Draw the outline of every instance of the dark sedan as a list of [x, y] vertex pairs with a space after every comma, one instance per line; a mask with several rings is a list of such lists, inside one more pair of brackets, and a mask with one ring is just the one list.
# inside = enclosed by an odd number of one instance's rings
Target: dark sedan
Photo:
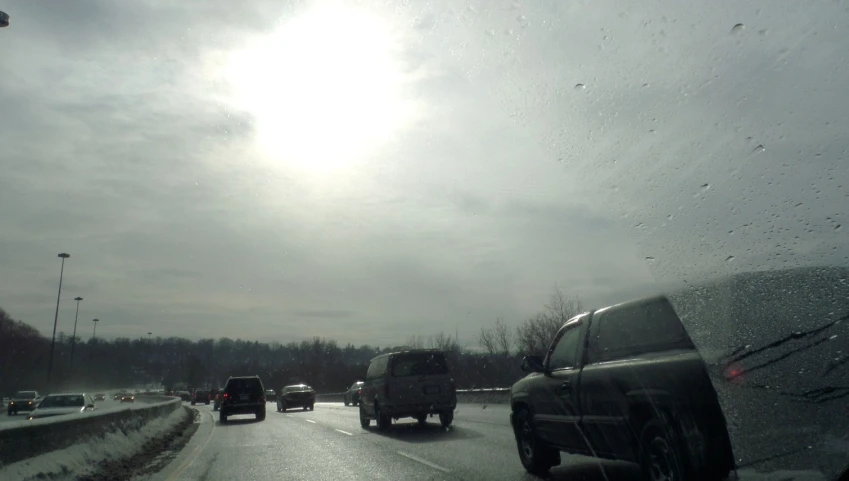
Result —
[[278, 412], [282, 412], [292, 408], [299, 408], [313, 410], [315, 401], [315, 392], [310, 386], [303, 384], [298, 384], [284, 387], [279, 393], [277, 399], [277, 408]]
[[364, 384], [365, 383], [361, 381], [357, 381], [349, 387], [347, 391], [343, 395], [343, 399], [345, 406], [353, 405], [358, 406], [361, 394], [361, 390]]

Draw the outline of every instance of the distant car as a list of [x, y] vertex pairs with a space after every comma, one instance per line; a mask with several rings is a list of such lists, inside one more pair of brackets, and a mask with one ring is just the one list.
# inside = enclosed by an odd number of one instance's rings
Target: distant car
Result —
[[37, 391], [18, 391], [11, 399], [8, 404], [7, 413], [10, 416], [17, 414], [22, 411], [31, 411], [35, 409], [39, 400], [39, 395]]
[[283, 412], [288, 409], [300, 407], [305, 410], [313, 410], [315, 402], [315, 391], [309, 386], [305, 384], [299, 384], [286, 386], [281, 390], [277, 398], [277, 408], [278, 412]]
[[105, 401], [106, 395], [103, 393], [98, 393], [93, 396], [94, 401]]
[[91, 396], [84, 393], [62, 393], [60, 394], [51, 394], [43, 398], [36, 409], [35, 409], [28, 415], [28, 419], [36, 419], [64, 415], [79, 414], [94, 410], [96, 409], [94, 401]]
[[203, 403], [209, 406], [210, 402], [210, 394], [208, 390], [195, 390], [192, 397], [191, 401], [191, 405], [194, 405], [198, 403]]
[[118, 392], [113, 394], [113, 400], [120, 400], [122, 393]]
[[361, 381], [357, 381], [349, 387], [347, 391], [343, 394], [343, 399], [345, 406], [353, 405], [358, 406], [361, 394], [361, 389], [364, 384], [365, 383]]
[[448, 427], [452, 423], [457, 401], [455, 385], [444, 352], [437, 350], [418, 349], [384, 354], [371, 360], [363, 387], [359, 405], [359, 414], [361, 426], [367, 429], [372, 418], [376, 420], [378, 429], [382, 431], [388, 429], [393, 418], [414, 417], [421, 425], [425, 424], [429, 415], [438, 415], [442, 427]]
[[277, 393], [273, 390], [267, 390], [265, 391], [266, 401], [269, 402], [273, 402], [277, 400]]
[[185, 401], [187, 402], [191, 401], [192, 397], [192, 395], [187, 391], [179, 391], [175, 394], [183, 400], [181, 401]]
[[229, 416], [236, 414], [255, 414], [257, 421], [263, 421], [266, 416], [266, 405], [265, 390], [263, 384], [258, 376], [244, 376], [242, 377], [230, 377], [227, 382], [223, 391], [219, 418], [221, 423], [226, 423]]
[[123, 403], [127, 402], [134, 403], [135, 396], [133, 394], [129, 393], [125, 393], [120, 396], [120, 402]]

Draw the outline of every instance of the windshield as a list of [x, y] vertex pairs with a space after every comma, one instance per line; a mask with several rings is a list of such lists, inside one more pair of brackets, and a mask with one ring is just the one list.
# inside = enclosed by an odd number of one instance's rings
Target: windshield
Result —
[[20, 391], [16, 393], [15, 392], [14, 398], [17, 399], [35, 399], [36, 397], [36, 393], [31, 391]]
[[[0, 450], [0, 479], [121, 478], [136, 473], [180, 479], [364, 479], [545, 479], [630, 480], [649, 473], [674, 480], [839, 480], [849, 465], [849, 0], [642, 0], [250, 0], [0, 0], [0, 388], [3, 392], [0, 438], [24, 446], [24, 423], [45, 430], [39, 450]], [[21, 422], [43, 395], [99, 392], [138, 393], [99, 400], [83, 447], [65, 426]], [[129, 427], [115, 443], [104, 422], [115, 409]], [[276, 447], [258, 462], [235, 455], [261, 445]], [[153, 454], [170, 426], [175, 444], [165, 456]], [[338, 437], [352, 436], [349, 451], [337, 450]], [[580, 325], [563, 331], [566, 321], [582, 315]], [[74, 457], [71, 444], [93, 456]]]
[[56, 395], [54, 396], [48, 396], [43, 399], [39, 405], [39, 408], [57, 408], [80, 407], [85, 406], [85, 400], [83, 395]]

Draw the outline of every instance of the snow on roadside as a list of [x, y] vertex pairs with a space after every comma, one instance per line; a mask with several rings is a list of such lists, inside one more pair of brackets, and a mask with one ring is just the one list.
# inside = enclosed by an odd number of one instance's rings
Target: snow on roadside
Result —
[[12, 479], [24, 481], [34, 479], [73, 480], [80, 476], [94, 474], [102, 462], [130, 457], [139, 452], [146, 442], [159, 436], [174, 428], [190, 414], [186, 409], [179, 408], [166, 417], [152, 420], [136, 431], [132, 431], [125, 435], [120, 430], [95, 439], [4, 466], [0, 470], [0, 479]]

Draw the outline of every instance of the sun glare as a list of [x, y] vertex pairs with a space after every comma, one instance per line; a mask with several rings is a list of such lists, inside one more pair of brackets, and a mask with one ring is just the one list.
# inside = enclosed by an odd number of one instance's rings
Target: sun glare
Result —
[[263, 156], [274, 162], [312, 174], [325, 174], [365, 161], [369, 152], [411, 118], [412, 102], [404, 98], [402, 91], [403, 76], [393, 58], [394, 39], [384, 19], [347, 6], [317, 6], [282, 23], [276, 32], [243, 50], [233, 52], [229, 58], [226, 75], [233, 89], [234, 101], [256, 117], [257, 141]]

